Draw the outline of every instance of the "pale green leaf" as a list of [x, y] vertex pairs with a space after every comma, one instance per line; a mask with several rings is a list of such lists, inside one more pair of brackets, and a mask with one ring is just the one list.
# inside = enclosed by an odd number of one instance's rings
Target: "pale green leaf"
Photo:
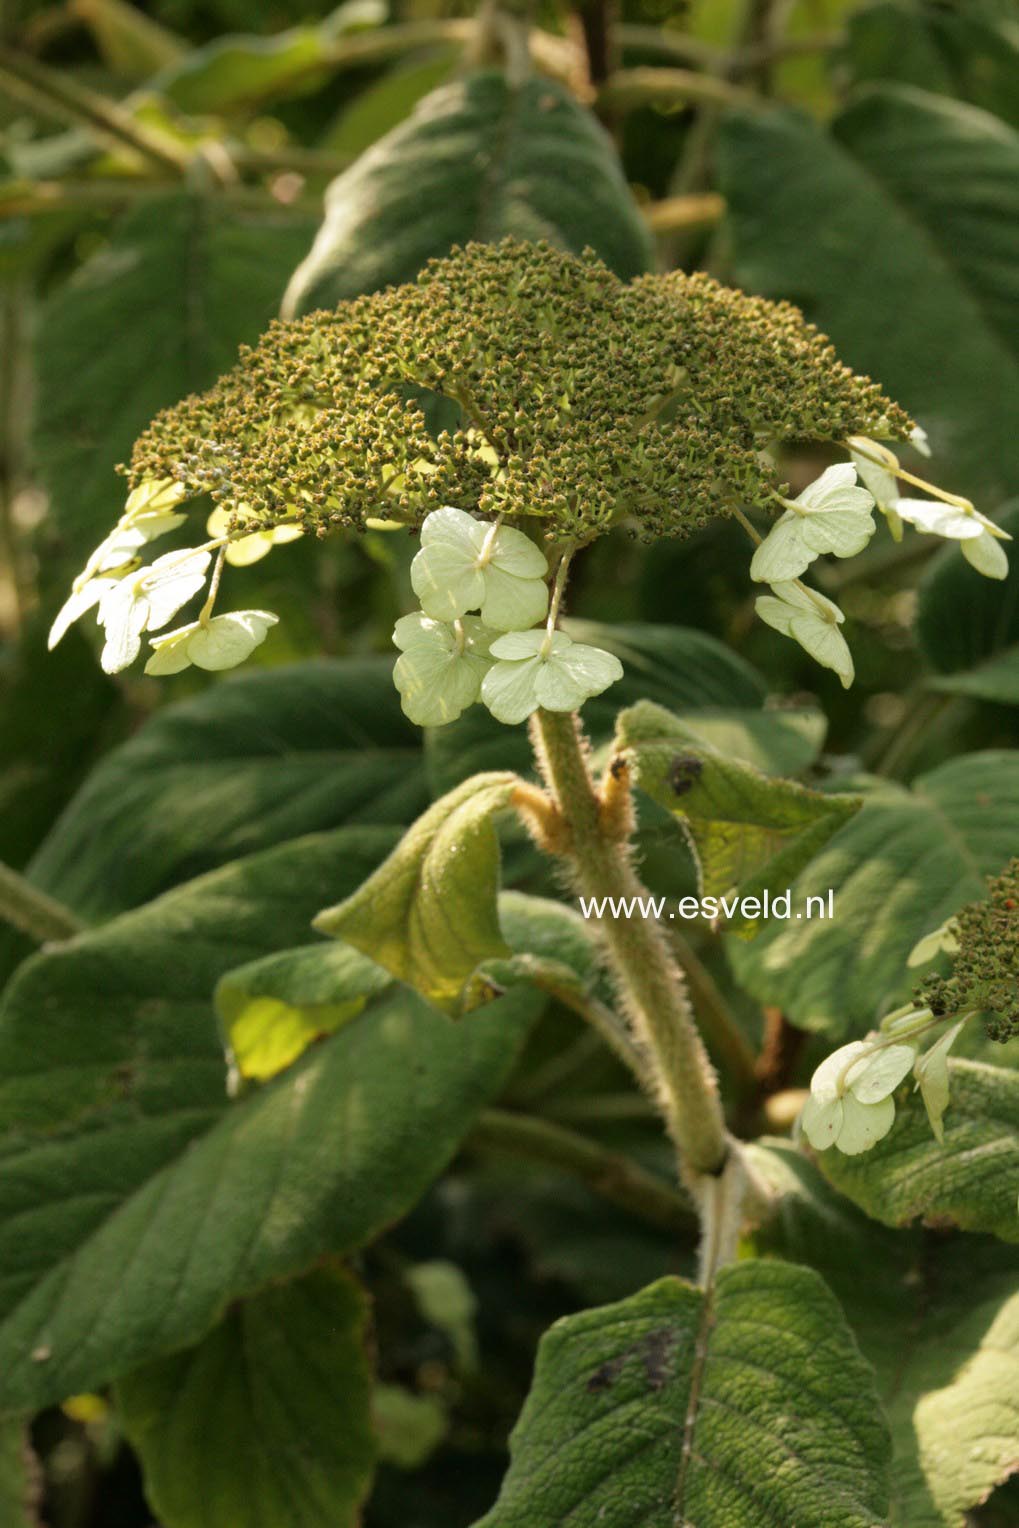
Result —
[[115, 1392], [119, 1417], [142, 1466], [147, 1498], [164, 1528], [204, 1528], [215, 1522], [235, 1528], [263, 1528], [266, 1523], [286, 1523], [287, 1528], [357, 1528], [374, 1469], [375, 1447], [370, 1416], [371, 1374], [366, 1350], [368, 1302], [351, 1275], [330, 1265], [234, 1304], [221, 1322], [197, 1345], [152, 1363], [119, 1381]]
[[751, 945], [728, 948], [738, 978], [759, 1000], [780, 1006], [797, 1026], [825, 1033], [834, 1040], [871, 1029], [881, 1013], [909, 995], [916, 980], [906, 961], [918, 939], [969, 901], [985, 894], [984, 877], [999, 871], [1019, 836], [1019, 754], [990, 751], [959, 757], [916, 779], [911, 790], [883, 784], [868, 795], [861, 810], [798, 876], [793, 886], [794, 901], [834, 892], [835, 917], [767, 924]]
[[482, 961], [510, 954], [500, 930], [497, 907], [500, 847], [491, 817], [507, 805], [518, 782], [516, 776], [505, 772], [475, 776], [439, 800], [413, 825], [381, 867], [345, 901], [318, 914], [314, 927], [354, 946], [446, 1012], [461, 1013], [466, 982]]
[[[842, 795], [823, 796], [792, 781], [769, 778], [749, 765], [704, 747], [691, 747], [687, 727], [658, 706], [640, 702], [618, 718], [617, 745], [632, 756], [639, 786], [678, 820], [691, 840], [699, 863], [703, 894], [722, 895], [737, 889], [740, 897], [761, 895], [765, 889], [782, 892], [802, 867], [860, 807], [858, 798]], [[728, 926], [740, 927], [742, 916], [733, 916]]]
[[872, 1528], [886, 1516], [888, 1440], [870, 1369], [861, 1358], [835, 1299], [813, 1271], [775, 1262], [751, 1262], [725, 1268], [709, 1294], [675, 1278], [663, 1279], [621, 1303], [564, 1318], [541, 1341], [532, 1389], [510, 1442], [510, 1465], [501, 1496], [477, 1528], [603, 1528], [672, 1528], [683, 1522], [703, 1528], [759, 1528], [765, 1522], [808, 1528]]

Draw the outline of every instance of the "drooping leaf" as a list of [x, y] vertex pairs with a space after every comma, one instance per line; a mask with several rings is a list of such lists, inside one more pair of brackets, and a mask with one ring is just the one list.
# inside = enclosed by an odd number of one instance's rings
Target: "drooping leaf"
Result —
[[0, 1019], [0, 1285], [0, 1409], [27, 1410], [103, 1384], [111, 1377], [202, 1336], [228, 1301], [304, 1269], [320, 1254], [352, 1250], [403, 1214], [447, 1163], [478, 1111], [499, 1089], [515, 1058], [536, 999], [520, 988], [457, 1027], [408, 991], [391, 987], [278, 1079], [230, 1104], [211, 994], [218, 979], [232, 964], [298, 943], [326, 889], [352, 890], [392, 844], [393, 830], [365, 827], [317, 835], [240, 860], [23, 966], [7, 989]]
[[348, 942], [446, 1012], [456, 1015], [463, 1011], [465, 985], [481, 962], [510, 955], [498, 923], [499, 847], [492, 814], [507, 806], [518, 781], [515, 775], [505, 772], [474, 776], [435, 803], [408, 831], [382, 866], [346, 900], [319, 913], [314, 925], [322, 932]]
[[532, 1389], [511, 1440], [511, 1463], [499, 1500], [477, 1528], [593, 1528], [610, 1521], [614, 1528], [670, 1528], [681, 1522], [703, 1528], [760, 1528], [763, 1521], [818, 1528], [837, 1520], [841, 1528], [872, 1528], [886, 1513], [888, 1439], [869, 1366], [862, 1360], [834, 1297], [813, 1271], [781, 1263], [753, 1262], [725, 1268], [709, 1294], [675, 1278], [664, 1279], [620, 1303], [565, 1318], [553, 1327], [541, 1343]]
[[135, 1371], [116, 1385], [117, 1408], [126, 1433], [142, 1464], [147, 1498], [165, 1528], [201, 1528], [213, 1521], [233, 1528], [263, 1528], [267, 1522], [287, 1523], [288, 1528], [356, 1528], [373, 1472], [375, 1449], [370, 1413], [371, 1375], [366, 1349], [367, 1300], [353, 1278], [341, 1268], [330, 1265], [236, 1303], [200, 1343]]
[[325, 219], [311, 250], [296, 271], [287, 291], [284, 310], [291, 314], [413, 279], [428, 258], [446, 253], [451, 245], [512, 235], [529, 240], [547, 239], [576, 253], [590, 245], [619, 276], [630, 277], [650, 265], [650, 242], [610, 143], [599, 123], [559, 83], [535, 77], [516, 87], [499, 71], [481, 71], [439, 88], [419, 102], [412, 116], [378, 142], [329, 187]]
[[751, 1147], [755, 1167], [779, 1197], [776, 1210], [753, 1236], [757, 1250], [808, 1263], [832, 1284], [865, 1354], [874, 1365], [893, 1440], [891, 1521], [895, 1528], [962, 1528], [973, 1519], [967, 1517], [1019, 1464], [1019, 1278], [1012, 1249], [970, 1233], [931, 1240], [918, 1232], [892, 1232], [870, 1220], [832, 1189], [815, 1166], [788, 1141], [765, 1140]]
[[237, 674], [200, 695], [160, 711], [135, 736], [104, 759], [66, 810], [28, 870], [31, 879], [87, 918], [98, 919], [135, 906], [177, 883], [234, 857], [310, 832], [346, 824], [408, 822], [428, 800], [416, 730], [403, 717], [391, 680], [391, 664], [385, 659], [353, 659]]
[[932, 1134], [925, 1111], [915, 1098], [898, 1109], [892, 1131], [870, 1151], [850, 1158], [831, 1147], [818, 1158], [831, 1181], [871, 1216], [889, 1225], [905, 1225], [918, 1218], [929, 1224], [993, 1233], [1006, 1241], [1019, 1242], [1019, 1209], [1016, 1202], [1019, 1179], [1019, 1073], [977, 1061], [949, 1061], [950, 1103], [944, 1118], [944, 1141], [939, 1144]]
[[[711, 896], [761, 897], [764, 891], [783, 892], [797, 873], [860, 808], [860, 798], [846, 795], [824, 795], [791, 781], [767, 777], [751, 766], [696, 741], [697, 732], [662, 708], [642, 701], [618, 717], [616, 746], [632, 759], [639, 787], [673, 815], [690, 839], [698, 861], [702, 893]], [[735, 929], [754, 926], [756, 920], [735, 912], [725, 915], [726, 926]]]
[[781, 111], [732, 115], [725, 130], [721, 170], [738, 284], [766, 296], [792, 298], [829, 334], [848, 364], [879, 379], [929, 429], [942, 483], [948, 473], [964, 494], [989, 496], [989, 507], [1019, 484], [1019, 444], [1010, 401], [1019, 389], [1019, 347], [1012, 315], [1019, 293], [1019, 135], [997, 118], [970, 106], [905, 86], [881, 85], [861, 89], [827, 132], [800, 114]]
[[834, 917], [766, 924], [749, 946], [731, 944], [728, 953], [740, 982], [762, 1001], [781, 1006], [795, 1024], [838, 1040], [868, 1031], [892, 999], [906, 997], [915, 984], [916, 973], [906, 968], [906, 958], [918, 940], [966, 903], [985, 894], [984, 877], [999, 872], [1019, 838], [1019, 755], [1002, 750], [962, 756], [916, 779], [911, 790], [883, 784], [866, 798], [863, 808], [811, 862], [793, 883], [793, 903], [801, 906], [807, 896], [834, 897]]
[[38, 460], [52, 497], [52, 512], [76, 571], [118, 517], [127, 493], [114, 468], [129, 457], [133, 441], [157, 411], [210, 384], [235, 361], [238, 343], [254, 340], [278, 308], [286, 278], [308, 235], [307, 219], [287, 213], [239, 211], [226, 200], [180, 190], [141, 202], [118, 223], [110, 240], [44, 302], [37, 326], [38, 394], [35, 413]]
[[230, 971], [216, 986], [215, 1000], [229, 1051], [241, 1076], [264, 1081], [286, 1068], [313, 1042], [333, 1032], [363, 1011], [369, 1001], [390, 982], [386, 972], [348, 945], [306, 945], [263, 958]]

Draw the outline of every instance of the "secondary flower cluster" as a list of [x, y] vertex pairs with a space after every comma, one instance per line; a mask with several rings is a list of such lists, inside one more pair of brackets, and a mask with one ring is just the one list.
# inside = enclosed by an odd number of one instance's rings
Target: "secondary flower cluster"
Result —
[[[921, 532], [960, 541], [964, 555], [978, 571], [992, 578], [1005, 578], [1009, 563], [1000, 541], [1012, 539], [970, 503], [941, 491], [904, 471], [895, 455], [886, 447], [863, 436], [849, 439], [851, 461], [830, 466], [793, 501], [776, 495], [784, 511], [765, 538], [760, 540], [751, 562], [751, 579], [771, 585], [772, 593], [757, 598], [756, 611], [766, 623], [799, 643], [818, 663], [836, 672], [847, 689], [854, 680], [854, 667], [850, 649], [840, 629], [845, 617], [836, 604], [802, 582], [800, 577], [822, 553], [846, 559], [862, 551], [875, 531], [874, 507], [884, 515], [895, 538], [901, 541], [904, 521], [912, 524]], [[899, 476], [928, 489], [939, 498], [923, 499], [899, 497]], [[926, 453], [926, 439], [918, 429], [913, 431], [913, 443]]]
[[392, 639], [401, 652], [393, 674], [405, 713], [418, 725], [442, 726], [480, 699], [497, 719], [510, 725], [522, 721], [540, 706], [550, 710], [572, 711], [622, 677], [622, 667], [614, 655], [574, 641], [554, 627], [559, 608], [554, 601], [547, 624], [531, 630], [546, 616], [549, 601], [546, 556], [524, 533], [497, 522], [487, 523], [451, 506], [430, 513], [422, 527], [421, 547], [412, 564], [410, 579], [423, 608], [397, 622]]
[[928, 976], [917, 991], [918, 1000], [928, 1005], [935, 1015], [949, 1015], [964, 1009], [982, 1012], [987, 1034], [992, 1040], [1004, 1042], [1019, 1035], [1019, 858], [1013, 859], [999, 876], [989, 879], [987, 898], [967, 905], [914, 951], [910, 961], [917, 964], [944, 949], [954, 957], [950, 976]]

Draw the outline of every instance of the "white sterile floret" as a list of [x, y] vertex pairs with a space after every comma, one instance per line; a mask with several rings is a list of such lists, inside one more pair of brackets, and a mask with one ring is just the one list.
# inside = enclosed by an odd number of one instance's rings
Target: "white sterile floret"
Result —
[[207, 549], [184, 549], [164, 554], [150, 565], [126, 575], [104, 593], [99, 603], [99, 623], [105, 627], [106, 641], [101, 658], [102, 668], [109, 673], [119, 672], [135, 660], [140, 650], [142, 633], [164, 627], [183, 605], [204, 586], [211, 554]]
[[935, 535], [960, 542], [963, 555], [978, 572], [990, 578], [1004, 579], [1008, 572], [1008, 557], [999, 542], [1011, 539], [1010, 535], [972, 506], [951, 504], [929, 499], [899, 498], [895, 505], [896, 513], [922, 533]]
[[[872, 496], [878, 509], [884, 516], [894, 540], [901, 543], [903, 537], [903, 522], [895, 507], [899, 494], [899, 482], [888, 466], [882, 465], [857, 451], [851, 451], [851, 460], [857, 471], [861, 480]], [[883, 447], [860, 436], [858, 444], [894, 461], [894, 456]]]
[[941, 953], [956, 954], [959, 948], [955, 919], [949, 918], [938, 927], [922, 937], [911, 950], [907, 958], [906, 966], [913, 968], [926, 964]]
[[[275, 546], [291, 542], [303, 536], [303, 527], [298, 524], [282, 524], [268, 529], [258, 529], [229, 542], [225, 551], [225, 560], [229, 565], [239, 567], [250, 566], [265, 557]], [[231, 508], [219, 506], [208, 516], [207, 529], [209, 536], [218, 539], [228, 534], [232, 522], [242, 522], [253, 518], [252, 512], [242, 503]]]
[[926, 458], [930, 458], [932, 454], [927, 433], [921, 426], [915, 425], [909, 435], [909, 441], [917, 452]]
[[498, 660], [485, 676], [482, 687], [482, 699], [492, 714], [506, 724], [520, 723], [540, 707], [553, 711], [572, 711], [578, 709], [585, 700], [600, 693], [623, 676], [622, 664], [615, 656], [595, 647], [573, 642], [564, 632], [539, 630], [511, 633], [493, 640], [490, 650], [492, 658]]
[[397, 620], [392, 639], [402, 653], [394, 668], [394, 680], [405, 714], [418, 726], [438, 726], [453, 721], [479, 699], [483, 678], [492, 664], [488, 654], [492, 633], [477, 617], [467, 616], [455, 623], [438, 622], [419, 611]]
[[112, 531], [91, 554], [83, 570], [73, 581], [71, 594], [55, 618], [49, 634], [48, 647], [52, 651], [73, 623], [99, 603], [103, 596], [124, 576], [137, 567], [139, 548], [184, 523], [186, 516], [175, 511], [174, 507], [186, 495], [183, 486], [171, 479], [147, 480], [129, 495], [123, 514]]
[[951, 1026], [923, 1055], [918, 1057], [913, 1069], [917, 1087], [921, 1095], [932, 1131], [939, 1144], [944, 1143], [943, 1116], [948, 1106], [950, 1089], [948, 1065], [948, 1054], [966, 1022], [965, 1016]]
[[200, 620], [154, 638], [151, 644], [154, 650], [144, 667], [147, 674], [163, 676], [179, 672], [192, 664], [205, 670], [216, 671], [232, 668], [245, 661], [264, 640], [270, 628], [278, 622], [278, 617], [269, 611], [247, 610], [228, 613], [213, 617], [204, 622]]
[[807, 589], [792, 580], [773, 584], [772, 594], [759, 596], [755, 603], [756, 614], [774, 629], [798, 642], [818, 663], [836, 672], [845, 689], [852, 684], [855, 672], [849, 647], [838, 628], [845, 618], [843, 612], [831, 601], [816, 591]]
[[816, 1150], [824, 1150], [833, 1145], [846, 1154], [855, 1155], [868, 1150], [890, 1130], [894, 1119], [895, 1105], [891, 1095], [916, 1062], [916, 1052], [913, 1046], [854, 1041], [838, 1049], [817, 1068], [811, 1080], [810, 1095], [801, 1114], [802, 1130]]
[[486, 626], [502, 631], [525, 630], [544, 618], [547, 608], [547, 558], [527, 536], [513, 528], [483, 522], [458, 509], [446, 507], [430, 513], [422, 524], [421, 547], [411, 565], [411, 582], [426, 615], [438, 621], [450, 621], [477, 610]]
[[793, 501], [786, 501], [787, 509], [755, 552], [750, 569], [752, 580], [770, 583], [797, 578], [820, 554], [829, 553], [844, 558], [862, 551], [875, 530], [872, 514], [874, 501], [867, 489], [857, 486], [856, 468], [851, 462], [830, 466]]

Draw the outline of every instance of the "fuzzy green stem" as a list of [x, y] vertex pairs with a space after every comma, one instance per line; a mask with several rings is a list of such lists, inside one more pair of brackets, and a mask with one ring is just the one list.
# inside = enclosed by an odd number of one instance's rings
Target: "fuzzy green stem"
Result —
[[[722, 1171], [730, 1150], [715, 1075], [695, 1024], [681, 974], [660, 928], [651, 919], [607, 918], [601, 924], [602, 939], [622, 1002], [636, 1036], [652, 1060], [659, 1105], [680, 1157], [681, 1168], [695, 1179]], [[538, 710], [532, 735], [539, 761], [569, 831], [570, 851], [578, 891], [585, 896], [627, 899], [646, 895], [633, 869], [627, 846], [604, 832], [599, 798], [587, 764], [577, 716]]]
[[65, 941], [83, 930], [84, 925], [70, 910], [34, 886], [22, 875], [0, 862], [0, 918], [13, 926], [39, 943]]
[[610, 1151], [574, 1131], [542, 1119], [505, 1110], [491, 1109], [482, 1113], [468, 1144], [484, 1150], [501, 1151], [570, 1173], [585, 1182], [593, 1191], [611, 1203], [652, 1224], [668, 1230], [689, 1230], [695, 1222], [691, 1207], [675, 1189], [624, 1155]]

